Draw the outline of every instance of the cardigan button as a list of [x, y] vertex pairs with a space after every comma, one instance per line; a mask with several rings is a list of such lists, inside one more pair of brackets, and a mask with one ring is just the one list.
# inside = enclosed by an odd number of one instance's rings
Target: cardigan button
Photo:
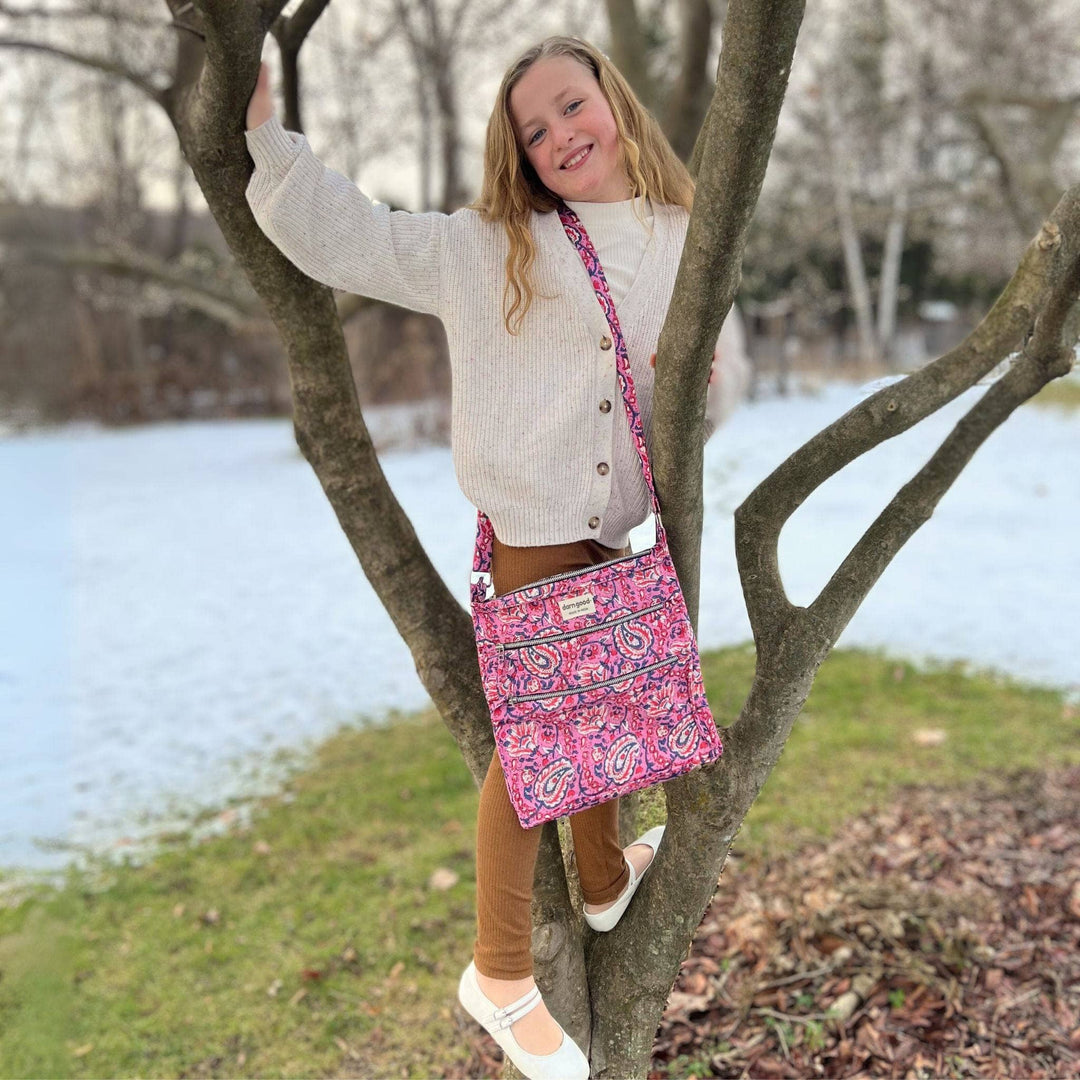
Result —
[[604, 462], [600, 462], [597, 466], [597, 470], [600, 475], [607, 475], [609, 471], [609, 467], [608, 463]]
[[603, 350], [610, 350], [613, 344], [612, 339], [606, 335], [600, 339], [600, 348]]
[[598, 528], [600, 521], [599, 517], [594, 516], [589, 519], [588, 524], [591, 529], [595, 529]]
[[611, 408], [611, 402], [607, 399], [603, 399], [599, 404], [599, 408], [602, 413], [606, 413], [610, 412]]

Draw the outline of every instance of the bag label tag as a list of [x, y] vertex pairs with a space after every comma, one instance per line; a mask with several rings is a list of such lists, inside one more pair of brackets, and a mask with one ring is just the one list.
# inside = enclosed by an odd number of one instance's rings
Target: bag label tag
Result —
[[589, 592], [580, 595], [559, 599], [558, 603], [561, 616], [565, 619], [571, 619], [577, 616], [596, 613], [593, 597]]

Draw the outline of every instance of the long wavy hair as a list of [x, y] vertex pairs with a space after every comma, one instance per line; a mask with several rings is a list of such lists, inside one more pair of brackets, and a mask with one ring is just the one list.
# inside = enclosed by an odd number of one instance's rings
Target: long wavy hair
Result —
[[553, 212], [561, 200], [540, 181], [519, 140], [510, 109], [510, 92], [535, 61], [549, 57], [570, 56], [591, 71], [610, 107], [616, 123], [620, 157], [631, 192], [635, 213], [645, 224], [638, 206], [645, 206], [645, 199], [692, 208], [695, 184], [686, 167], [674, 151], [656, 120], [643, 106], [628, 83], [604, 53], [584, 39], [555, 34], [524, 51], [508, 68], [501, 82], [486, 131], [483, 184], [480, 196], [467, 207], [478, 211], [485, 222], [502, 221], [509, 240], [503, 306], [504, 323], [509, 334], [517, 334], [536, 294], [531, 271], [537, 253], [530, 227], [531, 212]]

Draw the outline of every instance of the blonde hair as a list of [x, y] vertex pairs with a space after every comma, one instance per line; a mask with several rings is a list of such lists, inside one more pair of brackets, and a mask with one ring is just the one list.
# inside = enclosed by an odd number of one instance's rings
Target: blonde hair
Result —
[[[530, 272], [537, 252], [530, 228], [531, 212], [553, 212], [562, 200], [540, 181], [518, 139], [510, 107], [510, 93], [531, 65], [542, 58], [570, 56], [591, 71], [614, 115], [620, 154], [638, 218], [646, 199], [692, 208], [695, 183], [658, 124], [608, 57], [584, 39], [556, 34], [529, 48], [510, 65], [503, 77], [487, 127], [484, 160], [484, 177], [480, 196], [468, 208], [478, 210], [484, 222], [502, 221], [509, 240], [503, 301], [504, 323], [509, 334], [517, 334], [536, 294]], [[510, 326], [516, 311], [516, 329]]]

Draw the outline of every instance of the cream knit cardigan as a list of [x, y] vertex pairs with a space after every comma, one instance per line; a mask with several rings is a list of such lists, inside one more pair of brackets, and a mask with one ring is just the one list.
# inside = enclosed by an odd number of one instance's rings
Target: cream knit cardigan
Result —
[[[579, 254], [568, 239], [557, 213], [533, 214], [531, 226], [538, 252], [532, 269], [538, 292], [517, 336], [505, 331], [502, 302], [508, 241], [501, 224], [483, 222], [477, 211], [410, 213], [372, 202], [353, 182], [320, 162], [302, 134], [286, 130], [275, 116], [245, 134], [255, 167], [245, 195], [260, 228], [293, 264], [322, 284], [438, 316], [447, 334], [452, 378], [451, 449], [457, 482], [470, 503], [487, 514], [500, 541], [513, 546], [551, 545], [591, 538], [616, 549], [628, 544], [628, 532], [651, 514], [650, 500], [616, 377], [616, 356], [606, 320]], [[634, 282], [617, 307], [648, 447], [655, 370], [649, 365], [671, 297], [689, 216], [682, 206], [654, 203], [655, 225]], [[718, 382], [710, 386], [705, 440], [744, 394], [748, 372], [736, 316], [727, 318], [719, 339]]]

